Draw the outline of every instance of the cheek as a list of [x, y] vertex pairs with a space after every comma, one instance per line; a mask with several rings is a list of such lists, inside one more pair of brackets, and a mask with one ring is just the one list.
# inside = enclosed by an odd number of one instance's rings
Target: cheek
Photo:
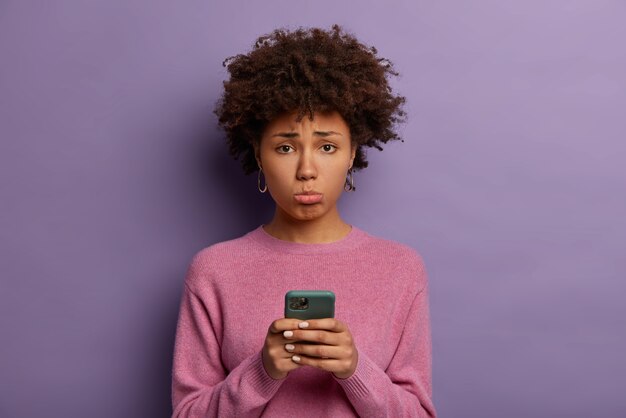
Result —
[[264, 156], [264, 166], [263, 173], [268, 182], [270, 186], [272, 185], [279, 186], [280, 180], [285, 178], [285, 170], [284, 163], [278, 162], [271, 156]]
[[291, 183], [289, 183], [287, 174], [280, 171], [273, 170], [268, 173], [265, 173], [265, 179], [268, 185], [268, 189], [272, 197], [276, 200], [285, 200], [286, 198], [290, 198], [292, 191], [291, 189], [292, 187]]
[[329, 171], [327, 178], [326, 185], [328, 192], [333, 194], [334, 196], [338, 196], [342, 193], [346, 178], [347, 169], [344, 171], [343, 167], [333, 167], [332, 171]]

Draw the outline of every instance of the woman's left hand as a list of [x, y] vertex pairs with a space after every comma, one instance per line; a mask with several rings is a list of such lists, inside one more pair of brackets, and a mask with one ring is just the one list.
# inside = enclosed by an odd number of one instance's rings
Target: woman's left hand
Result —
[[[299, 328], [292, 331], [284, 331], [283, 335], [286, 339], [294, 341], [285, 345], [285, 350], [296, 355], [291, 359], [298, 364], [308, 365], [331, 372], [338, 378], [344, 379], [350, 377], [356, 369], [358, 360], [358, 352], [354, 344], [353, 338], [346, 324], [334, 318], [304, 320], [298, 324]], [[317, 344], [300, 343], [304, 341]]]

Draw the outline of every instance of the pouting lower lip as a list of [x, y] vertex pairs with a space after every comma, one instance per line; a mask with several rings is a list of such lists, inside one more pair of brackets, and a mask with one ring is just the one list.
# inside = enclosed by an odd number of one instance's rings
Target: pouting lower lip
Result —
[[311, 203], [318, 203], [323, 198], [322, 194], [296, 194], [294, 198], [300, 203], [310, 204]]
[[295, 196], [320, 196], [323, 194], [316, 192], [309, 192], [305, 193], [296, 193]]

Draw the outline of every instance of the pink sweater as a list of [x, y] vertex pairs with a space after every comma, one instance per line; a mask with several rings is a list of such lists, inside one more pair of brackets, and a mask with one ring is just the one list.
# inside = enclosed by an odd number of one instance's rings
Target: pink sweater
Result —
[[[431, 371], [431, 341], [427, 275], [421, 255], [407, 245], [373, 236], [354, 226], [346, 238], [330, 243], [307, 244], [280, 240], [270, 235], [261, 226], [241, 237], [212, 245], [199, 251], [192, 259], [186, 275], [176, 331], [172, 377], [173, 418], [228, 417], [435, 417], [436, 413], [432, 398]], [[275, 380], [266, 373], [261, 358], [261, 351], [270, 322], [284, 316], [284, 294], [291, 289], [313, 289], [332, 290], [336, 295], [335, 317], [348, 325], [358, 351], [358, 365], [353, 375], [345, 379], [336, 378], [332, 373], [309, 366], [303, 366], [290, 372], [285, 379]]]

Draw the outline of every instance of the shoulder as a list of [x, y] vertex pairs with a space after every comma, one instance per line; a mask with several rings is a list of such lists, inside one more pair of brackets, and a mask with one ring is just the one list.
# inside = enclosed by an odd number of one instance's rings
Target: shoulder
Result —
[[371, 256], [376, 258], [383, 263], [387, 262], [392, 265], [394, 271], [405, 277], [414, 283], [417, 278], [417, 286], [422, 287], [426, 284], [427, 278], [425, 262], [421, 254], [416, 249], [409, 245], [398, 241], [366, 233], [368, 236], [366, 247]]
[[193, 288], [200, 279], [205, 285], [208, 280], [229, 270], [233, 263], [241, 260], [242, 254], [248, 253], [252, 248], [250, 237], [250, 233], [228, 240], [218, 242], [202, 248], [193, 254], [187, 268], [186, 279], [187, 284]]
[[366, 233], [368, 237], [367, 246], [370, 251], [375, 251], [382, 256], [386, 256], [393, 257], [397, 263], [403, 263], [424, 265], [422, 255], [415, 249], [407, 244], [394, 240]]

